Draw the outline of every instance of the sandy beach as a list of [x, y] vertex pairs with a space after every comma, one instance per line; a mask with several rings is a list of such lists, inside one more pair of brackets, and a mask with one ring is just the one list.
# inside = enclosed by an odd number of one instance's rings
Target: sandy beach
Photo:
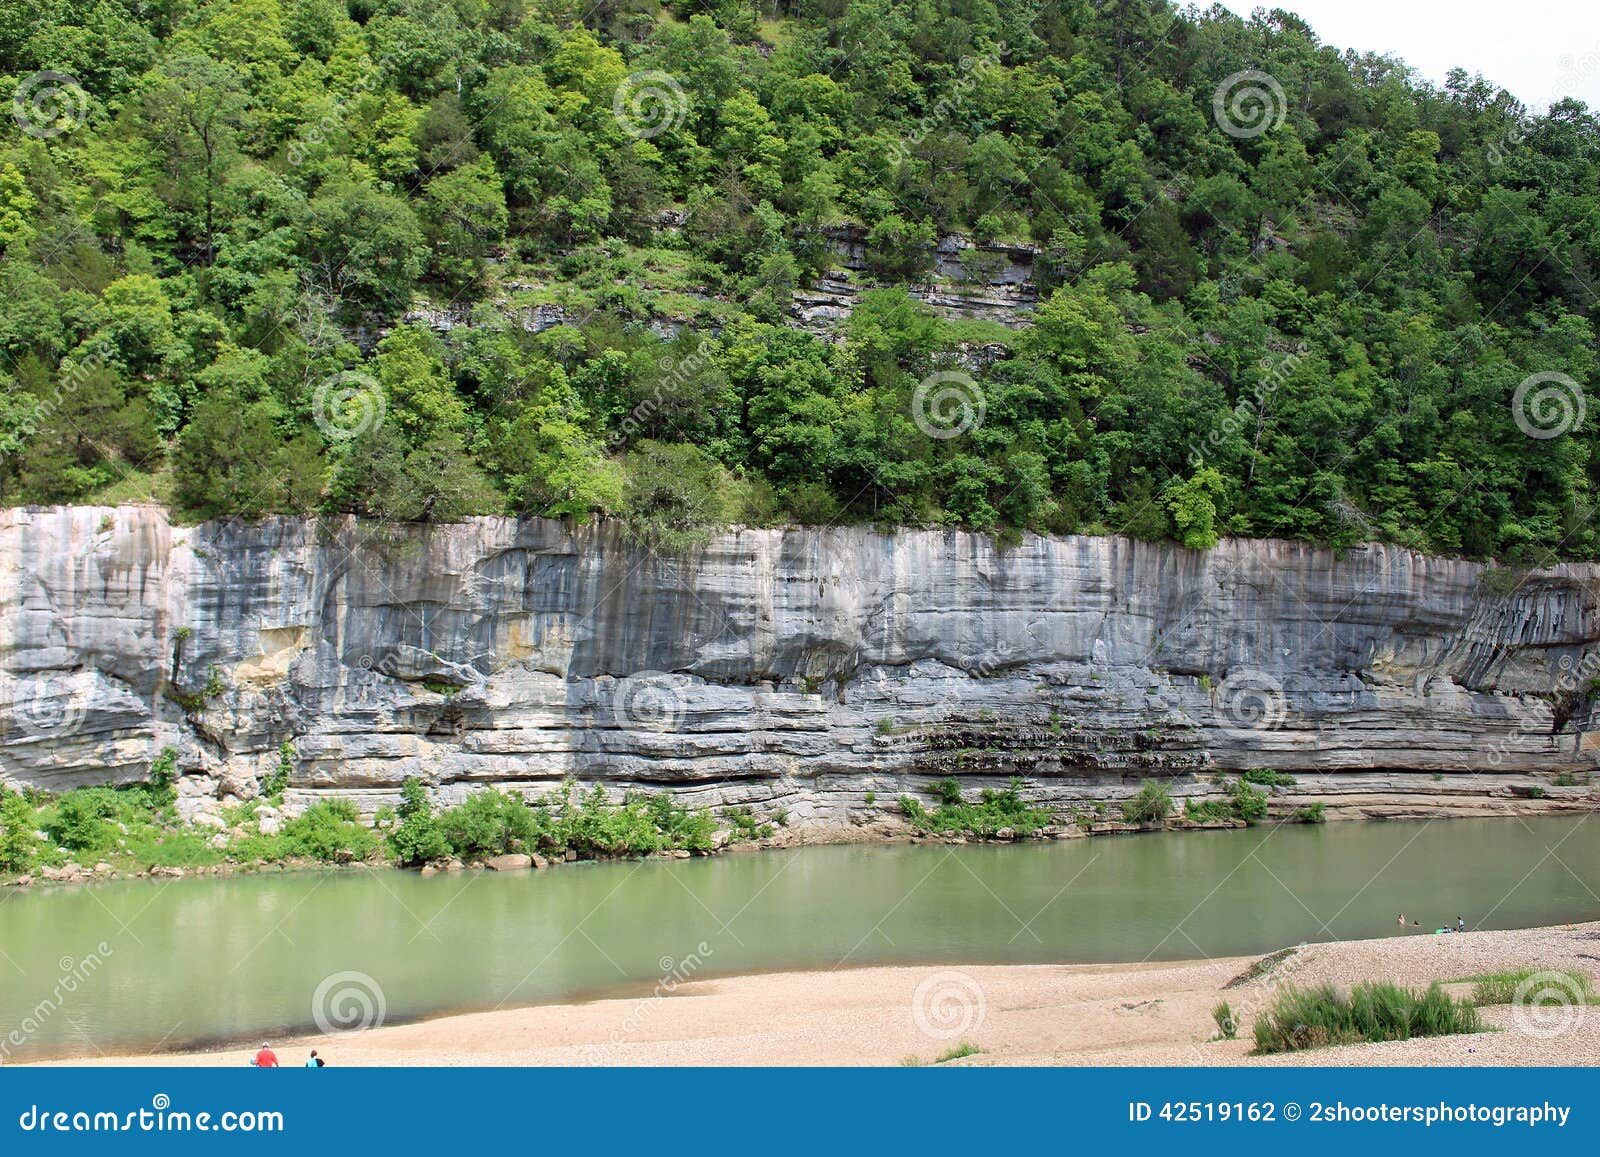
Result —
[[[1548, 1010], [1539, 1021], [1510, 1006], [1484, 1008], [1485, 1024], [1502, 1031], [1338, 1048], [1267, 1058], [1249, 1057], [1249, 1025], [1279, 985], [1386, 979], [1412, 985], [1454, 981], [1486, 971], [1524, 967], [1577, 969], [1600, 981], [1600, 922], [1538, 929], [1407, 936], [1304, 946], [1265, 956], [1171, 963], [1071, 966], [924, 966], [779, 973], [691, 981], [602, 1000], [453, 1015], [343, 1035], [314, 1035], [271, 1042], [284, 1066], [300, 1066], [314, 1047], [333, 1065], [889, 1065], [932, 1062], [959, 1042], [969, 1042], [982, 1052], [945, 1063], [963, 1065], [1085, 1065], [1290, 1064], [1345, 1065], [1588, 1065], [1600, 1063], [1600, 1007]], [[251, 1045], [210, 1051], [83, 1059], [73, 1063], [243, 1066], [256, 1049]], [[1218, 1041], [1210, 1010], [1226, 998], [1243, 1022], [1239, 1041]]]

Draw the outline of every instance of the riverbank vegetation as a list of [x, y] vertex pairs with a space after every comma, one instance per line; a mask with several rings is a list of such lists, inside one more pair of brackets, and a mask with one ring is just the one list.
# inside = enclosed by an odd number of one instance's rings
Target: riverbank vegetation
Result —
[[1032, 837], [1052, 823], [1051, 812], [1024, 802], [1019, 794], [1023, 785], [1021, 778], [1012, 778], [1005, 788], [983, 788], [975, 802], [964, 799], [959, 782], [952, 777], [932, 784], [928, 791], [938, 802], [932, 811], [911, 795], [902, 795], [899, 800], [901, 811], [917, 831], [929, 834], [969, 836], [980, 839], [1007, 839]]
[[[667, 850], [707, 853], [718, 847], [716, 820], [709, 811], [689, 809], [675, 803], [667, 793], [629, 793], [621, 803], [613, 803], [601, 786], [579, 796], [571, 783], [530, 803], [517, 794], [482, 788], [459, 804], [433, 814], [421, 782], [411, 777], [404, 782], [402, 803], [388, 838], [389, 847], [401, 865], [415, 865], [442, 859], [480, 860], [499, 855], [574, 852], [583, 858], [644, 855]], [[735, 826], [733, 834], [757, 839], [762, 834]]]
[[1151, 824], [1164, 823], [1173, 810], [1171, 794], [1165, 786], [1155, 781], [1145, 781], [1136, 796], [1121, 805], [1125, 822], [1140, 824]]
[[[1219, 797], [1190, 797], [1184, 801], [1184, 819], [1192, 823], [1213, 823], [1230, 820], [1241, 820], [1250, 825], [1266, 822], [1269, 815], [1269, 790], [1281, 792], [1297, 783], [1293, 776], [1267, 769], [1250, 769], [1231, 780], [1219, 774], [1212, 782], [1224, 793]], [[1290, 822], [1309, 824], [1326, 823], [1326, 803], [1315, 801], [1294, 809], [1289, 816]]]
[[[1520, 563], [1600, 555], [1593, 411], [1600, 256], [1600, 125], [1576, 99], [1534, 112], [1487, 80], [1455, 70], [1436, 86], [1391, 58], [1325, 42], [1291, 13], [1179, 9], [1164, 0], [1007, 0], [935, 7], [904, 0], [794, 0], [769, 20], [730, 0], [581, 6], [550, 0], [472, 6], [397, 0], [226, 0], [183, 6], [61, 0], [0, 24], [0, 76], [18, 111], [0, 125], [0, 503], [166, 500], [191, 517], [324, 512], [429, 522], [478, 513], [615, 516], [646, 540], [679, 547], [728, 522], [957, 526], [995, 532], [1117, 532], [1208, 548], [1223, 534], [1293, 537], [1338, 545], [1371, 540]], [[802, 296], [849, 260], [844, 296], [802, 316]], [[947, 318], [921, 299], [967, 294], [1000, 320]], [[1020, 276], [1038, 293], [1006, 299], [1003, 284]], [[1255, 98], [1259, 124], [1227, 121]]]
[[[599, 786], [581, 795], [570, 782], [530, 802], [517, 795], [483, 787], [454, 806], [435, 810], [421, 781], [407, 779], [398, 809], [382, 808], [369, 824], [349, 800], [320, 800], [293, 817], [283, 817], [281, 793], [227, 807], [216, 820], [186, 822], [180, 817], [171, 780], [158, 778], [140, 785], [79, 788], [54, 796], [39, 792], [0, 791], [0, 875], [100, 875], [304, 862], [418, 865], [436, 861], [478, 862], [509, 853], [589, 858], [638, 856], [674, 850], [705, 855], [729, 843], [765, 838], [774, 831], [769, 824], [721, 824], [711, 810], [683, 808], [664, 793], [633, 793], [615, 802]], [[165, 752], [156, 765], [170, 770], [171, 759]]]
[[1254, 1022], [1255, 1053], [1262, 1054], [1289, 1052], [1346, 1044], [1367, 1043], [1483, 1031], [1481, 1019], [1473, 1003], [1450, 996], [1437, 981], [1421, 991], [1390, 983], [1370, 982], [1355, 984], [1347, 994], [1328, 984], [1312, 988], [1287, 987], [1279, 991], [1272, 1003]]

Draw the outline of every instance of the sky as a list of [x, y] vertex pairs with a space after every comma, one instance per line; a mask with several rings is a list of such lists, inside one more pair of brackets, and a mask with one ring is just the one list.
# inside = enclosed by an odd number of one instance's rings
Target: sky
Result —
[[1327, 45], [1396, 54], [1431, 82], [1442, 83], [1449, 68], [1459, 66], [1509, 91], [1539, 114], [1553, 101], [1569, 95], [1585, 101], [1591, 109], [1600, 108], [1600, 2], [1593, 0], [1380, 0], [1220, 0], [1226, 8], [1247, 16], [1255, 7], [1280, 7], [1301, 16]]

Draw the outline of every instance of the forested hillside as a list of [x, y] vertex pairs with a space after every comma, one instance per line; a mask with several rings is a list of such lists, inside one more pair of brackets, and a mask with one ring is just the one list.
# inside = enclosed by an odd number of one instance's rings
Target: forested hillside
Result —
[[[1455, 73], [1441, 90], [1410, 76], [1401, 62], [1325, 45], [1295, 16], [1187, 12], [1150, 0], [671, 0], [211, 0], [2, 0], [0, 89], [14, 95], [0, 141], [0, 503], [166, 500], [194, 517], [323, 511], [422, 521], [486, 512], [621, 516], [642, 535], [679, 546], [718, 523], [860, 522], [1170, 537], [1203, 548], [1224, 534], [1292, 536], [1339, 544], [1372, 539], [1520, 563], [1600, 554], [1593, 513], [1600, 210], [1600, 129], [1584, 105], [1565, 99], [1538, 116], [1486, 81]], [[846, 306], [803, 314], [795, 303], [825, 280]]]

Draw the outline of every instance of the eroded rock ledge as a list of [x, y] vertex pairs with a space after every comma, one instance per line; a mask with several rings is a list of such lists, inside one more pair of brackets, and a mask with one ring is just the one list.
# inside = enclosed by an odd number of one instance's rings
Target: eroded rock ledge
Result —
[[161, 746], [180, 750], [184, 799], [252, 794], [289, 743], [291, 807], [322, 793], [346, 793], [372, 809], [414, 773], [452, 800], [481, 782], [540, 791], [563, 780], [677, 790], [692, 804], [770, 802], [813, 824], [862, 823], [901, 792], [953, 773], [970, 784], [1021, 774], [1031, 796], [1061, 807], [1128, 794], [1146, 777], [1171, 778], [1176, 795], [1205, 790], [1216, 773], [1264, 766], [1299, 775], [1307, 792], [1353, 814], [1478, 814], [1588, 808], [1597, 751], [1590, 680], [1600, 675], [1600, 569], [1582, 565], [1513, 573], [1376, 545], [1337, 554], [1295, 542], [1230, 540], [1208, 554], [1114, 537], [1029, 538], [1004, 551], [979, 534], [848, 529], [732, 530], [687, 557], [661, 557], [627, 543], [615, 526], [488, 518], [447, 526], [384, 527], [337, 519], [174, 525], [159, 507], [0, 511], [0, 775], [49, 788], [141, 778]]

